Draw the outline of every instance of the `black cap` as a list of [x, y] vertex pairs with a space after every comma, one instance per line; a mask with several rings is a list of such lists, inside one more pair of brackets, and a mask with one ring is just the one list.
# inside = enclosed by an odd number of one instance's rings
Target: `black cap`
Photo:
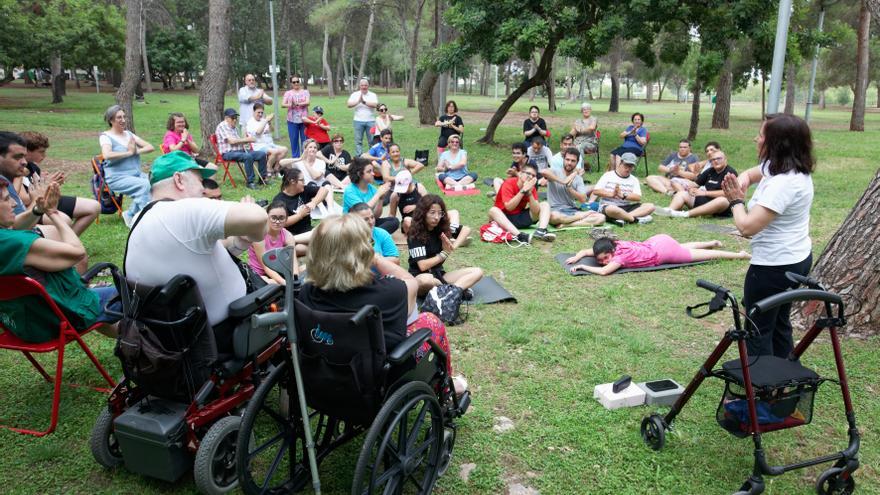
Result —
[[238, 117], [239, 113], [234, 109], [232, 108], [228, 108], [224, 110], [224, 117]]
[[313, 107], [313, 112], [322, 114], [324, 113], [324, 109], [320, 106], [318, 105]]

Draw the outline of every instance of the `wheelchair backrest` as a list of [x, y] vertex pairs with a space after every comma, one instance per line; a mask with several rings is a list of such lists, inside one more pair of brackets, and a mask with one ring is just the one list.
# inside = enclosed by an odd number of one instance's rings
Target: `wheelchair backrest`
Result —
[[299, 353], [307, 401], [314, 409], [356, 424], [369, 424], [377, 412], [384, 394], [386, 353], [381, 315], [377, 307], [371, 305], [357, 313], [332, 313], [313, 310], [296, 299], [295, 303], [295, 319]]

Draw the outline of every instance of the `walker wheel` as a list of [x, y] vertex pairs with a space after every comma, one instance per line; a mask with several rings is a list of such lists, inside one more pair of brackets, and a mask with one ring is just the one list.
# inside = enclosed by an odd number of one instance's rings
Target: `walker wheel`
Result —
[[653, 450], [658, 451], [664, 447], [665, 443], [665, 425], [661, 415], [653, 414], [644, 418], [641, 424], [641, 435], [644, 442]]
[[816, 490], [818, 495], [850, 495], [854, 493], [855, 489], [855, 482], [851, 472], [839, 467], [832, 467], [821, 474], [816, 483]]

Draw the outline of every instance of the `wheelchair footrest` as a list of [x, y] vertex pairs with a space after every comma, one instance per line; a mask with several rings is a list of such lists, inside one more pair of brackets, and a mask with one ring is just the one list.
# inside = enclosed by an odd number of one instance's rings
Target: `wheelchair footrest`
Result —
[[468, 409], [471, 403], [471, 396], [469, 391], [465, 391], [458, 400], [458, 406], [453, 412], [453, 417], [459, 417], [464, 415]]

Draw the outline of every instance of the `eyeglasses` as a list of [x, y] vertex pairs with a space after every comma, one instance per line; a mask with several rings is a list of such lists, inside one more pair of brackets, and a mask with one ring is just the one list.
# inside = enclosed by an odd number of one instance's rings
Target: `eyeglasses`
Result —
[[344, 143], [344, 140], [340, 139], [335, 139], [337, 140], [333, 140], [332, 142], [337, 143]]
[[435, 217], [440, 218], [444, 218], [445, 216], [445, 212], [437, 210], [429, 210], [426, 215]]
[[270, 217], [269, 215], [269, 220], [274, 223], [282, 223], [286, 221], [287, 217], [285, 216], [281, 216], [271, 215]]
[[715, 158], [710, 158], [709, 161], [714, 162], [720, 161], [724, 158], [722, 157], [713, 157]]
[[294, 84], [299, 84], [302, 82], [299, 80], [291, 80], [291, 83]]
[[380, 107], [379, 112], [387, 112], [387, 108], [381, 108]]

